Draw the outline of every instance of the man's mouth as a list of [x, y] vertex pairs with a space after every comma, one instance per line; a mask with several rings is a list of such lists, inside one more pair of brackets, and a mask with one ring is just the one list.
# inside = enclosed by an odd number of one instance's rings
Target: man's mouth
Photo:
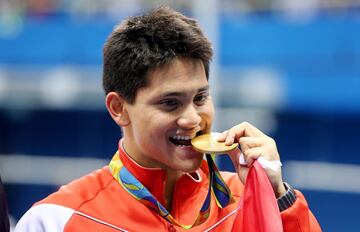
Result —
[[176, 135], [169, 138], [170, 142], [172, 142], [174, 145], [179, 146], [191, 146], [191, 139], [192, 139], [197, 136], [201, 134], [200, 130], [199, 132], [195, 134], [197, 135], [192, 136], [182, 135]]

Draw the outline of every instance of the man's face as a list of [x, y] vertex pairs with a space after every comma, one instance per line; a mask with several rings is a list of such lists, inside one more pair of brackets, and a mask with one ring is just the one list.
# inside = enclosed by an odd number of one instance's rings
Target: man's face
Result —
[[201, 133], [209, 132], [213, 118], [214, 110], [212, 101], [209, 92], [209, 86], [202, 63], [198, 60], [186, 59], [176, 59], [171, 64], [157, 68], [150, 72], [148, 76], [150, 82], [148, 86], [138, 90], [134, 104], [126, 104], [126, 107], [130, 122], [130, 124], [124, 127], [124, 146], [126, 151], [140, 164], [146, 167], [159, 167], [171, 171], [193, 172], [200, 166], [202, 159], [202, 154], [193, 150], [190, 144], [190, 140], [197, 135]]

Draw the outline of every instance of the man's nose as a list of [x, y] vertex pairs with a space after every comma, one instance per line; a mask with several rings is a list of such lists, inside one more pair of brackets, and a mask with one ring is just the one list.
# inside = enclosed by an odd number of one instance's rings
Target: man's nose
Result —
[[184, 110], [179, 118], [177, 124], [178, 122], [179, 127], [186, 129], [192, 129], [200, 124], [201, 120], [201, 117], [199, 112], [196, 108], [195, 106], [191, 105]]

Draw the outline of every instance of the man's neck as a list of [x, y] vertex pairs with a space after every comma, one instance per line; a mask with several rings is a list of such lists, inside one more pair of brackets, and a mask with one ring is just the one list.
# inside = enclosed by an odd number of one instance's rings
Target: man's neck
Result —
[[[163, 169], [166, 173], [166, 179], [164, 193], [163, 198], [164, 196], [165, 203], [164, 207], [170, 212], [172, 207], [172, 204], [173, 196], [177, 180], [181, 177], [184, 173], [180, 171], [171, 170], [167, 169]], [[146, 167], [142, 161], [137, 158], [139, 157], [134, 156], [132, 152], [131, 151], [131, 145], [126, 144], [127, 140], [124, 140], [123, 144], [122, 145], [124, 150], [125, 150], [129, 157], [130, 157], [137, 163], [142, 166]]]
[[172, 209], [173, 195], [174, 193], [177, 180], [183, 175], [183, 173], [179, 171], [174, 172], [173, 170], [171, 171], [166, 171], [166, 177], [167, 177], [166, 181], [164, 194], [165, 204], [165, 208], [170, 212]]

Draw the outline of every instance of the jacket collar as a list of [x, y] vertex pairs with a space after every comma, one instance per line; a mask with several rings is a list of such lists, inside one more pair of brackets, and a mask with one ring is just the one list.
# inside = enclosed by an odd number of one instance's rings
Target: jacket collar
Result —
[[[164, 193], [166, 181], [166, 173], [164, 169], [158, 168], [150, 168], [144, 167], [137, 163], [124, 149], [122, 143], [122, 138], [119, 142], [119, 157], [125, 166], [129, 171], [135, 177], [148, 189], [161, 204], [164, 204]], [[187, 173], [180, 177], [176, 183], [175, 190], [178, 189], [178, 186], [181, 186], [181, 191], [175, 191], [174, 194], [181, 194], [181, 197], [189, 196], [197, 189], [201, 187], [201, 183], [205, 177], [207, 178], [208, 169], [205, 161], [203, 161], [200, 169], [195, 172], [191, 173]]]

